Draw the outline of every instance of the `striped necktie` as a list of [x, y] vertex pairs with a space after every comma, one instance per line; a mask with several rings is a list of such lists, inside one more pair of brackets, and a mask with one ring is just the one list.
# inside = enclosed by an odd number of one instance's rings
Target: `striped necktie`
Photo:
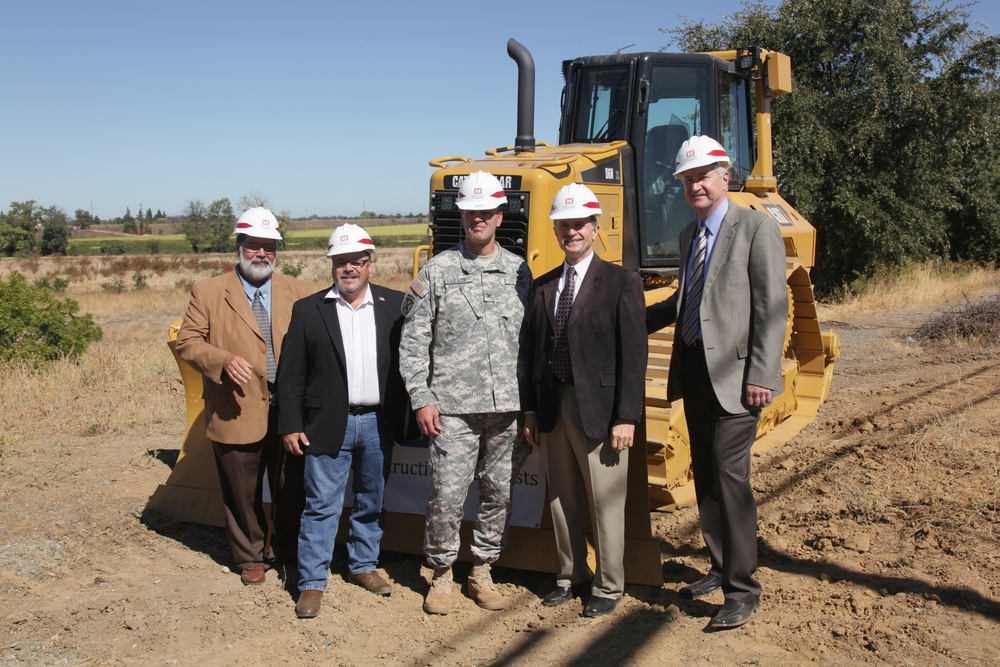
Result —
[[271, 327], [267, 312], [259, 288], [254, 292], [254, 298], [252, 304], [252, 310], [262, 333], [266, 347], [267, 363], [267, 382], [274, 383], [276, 372], [276, 363], [274, 355], [271, 334]]
[[686, 291], [682, 316], [682, 338], [687, 345], [692, 345], [698, 336], [700, 329], [700, 321], [699, 312], [705, 274], [707, 251], [707, 228], [703, 223], [699, 223], [695, 252], [691, 267], [691, 271], [686, 282]]
[[575, 286], [575, 269], [569, 265], [565, 274], [564, 287], [557, 302], [555, 325], [555, 343], [553, 357], [553, 374], [560, 380], [565, 380], [573, 375], [567, 337], [565, 331], [573, 301]]

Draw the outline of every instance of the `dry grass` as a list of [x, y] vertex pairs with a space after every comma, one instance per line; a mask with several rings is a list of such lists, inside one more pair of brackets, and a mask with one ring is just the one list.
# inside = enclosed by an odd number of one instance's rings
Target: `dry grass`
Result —
[[849, 294], [837, 301], [820, 305], [819, 314], [822, 320], [849, 320], [860, 315], [869, 315], [887, 312], [903, 313], [935, 308], [945, 304], [973, 298], [987, 292], [1000, 290], [1000, 271], [995, 267], [982, 267], [971, 265], [944, 265], [934, 262], [926, 262], [870, 282], [863, 291]]
[[[0, 278], [18, 270], [31, 281], [53, 275], [74, 275], [64, 294], [80, 303], [80, 313], [91, 313], [104, 332], [103, 340], [93, 344], [77, 362], [60, 361], [40, 369], [11, 364], [0, 377], [0, 462], [9, 463], [18, 450], [76, 438], [94, 439], [95, 444], [104, 436], [169, 424], [178, 429], [183, 426], [184, 404], [180, 376], [167, 344], [169, 325], [182, 317], [189, 298], [188, 286], [195, 281], [210, 277], [232, 263], [232, 257], [174, 257], [162, 272], [147, 269], [147, 289], [134, 289], [130, 276], [145, 260], [133, 258], [34, 258], [0, 260]], [[412, 250], [388, 248], [379, 252], [375, 282], [404, 290], [409, 281]], [[330, 262], [321, 252], [283, 254], [282, 263], [302, 266], [299, 278], [321, 290], [330, 284]], [[125, 291], [112, 293], [102, 287], [113, 275], [124, 275]]]

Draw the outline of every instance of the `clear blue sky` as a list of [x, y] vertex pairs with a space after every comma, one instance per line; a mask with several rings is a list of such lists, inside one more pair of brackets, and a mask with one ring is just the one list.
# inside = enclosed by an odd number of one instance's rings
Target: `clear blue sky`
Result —
[[[428, 159], [446, 155], [482, 156], [483, 149], [513, 144], [516, 133], [516, 65], [506, 54], [506, 39], [513, 37], [530, 49], [537, 67], [535, 139], [556, 142], [562, 59], [617, 51], [656, 51], [671, 44], [659, 29], [677, 26], [680, 15], [716, 22], [741, 8], [739, 0], [674, 3], [661, 0], [428, 2], [371, 0], [367, 2], [218, 0], [0, 0], [0, 211], [12, 201], [36, 200], [40, 205], [87, 209], [104, 219], [147, 208], [175, 215], [191, 200], [238, 199], [251, 191], [268, 197], [274, 209], [296, 216], [427, 211]], [[992, 0], [975, 5], [970, 12], [995, 35], [1000, 21], [999, 4]]]

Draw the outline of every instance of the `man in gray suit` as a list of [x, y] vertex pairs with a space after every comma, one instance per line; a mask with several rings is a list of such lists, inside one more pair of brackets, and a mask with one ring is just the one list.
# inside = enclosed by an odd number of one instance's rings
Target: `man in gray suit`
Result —
[[704, 597], [721, 588], [726, 601], [707, 627], [711, 630], [739, 627], [759, 608], [760, 586], [753, 574], [757, 565], [757, 512], [750, 481], [751, 451], [761, 410], [781, 391], [781, 363], [788, 311], [784, 244], [776, 222], [763, 214], [731, 205], [727, 197], [730, 161], [723, 147], [710, 137], [695, 136], [684, 143], [678, 153], [674, 176], [682, 181], [686, 198], [698, 217], [680, 235], [680, 287], [670, 298], [647, 309], [646, 326], [650, 333], [676, 322], [668, 385], [668, 400], [682, 398], [691, 442], [692, 464], [702, 532], [711, 558], [711, 571], [702, 579], [681, 589], [680, 595], [692, 599]]

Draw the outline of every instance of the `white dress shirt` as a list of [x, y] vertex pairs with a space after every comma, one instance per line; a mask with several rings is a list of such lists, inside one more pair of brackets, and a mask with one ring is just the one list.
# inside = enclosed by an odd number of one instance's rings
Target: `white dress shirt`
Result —
[[337, 303], [337, 315], [344, 346], [345, 357], [347, 368], [347, 379], [349, 402], [351, 406], [378, 406], [380, 399], [374, 306], [370, 288], [366, 286], [366, 293], [361, 303], [356, 310], [344, 300], [335, 286], [326, 295], [327, 299], [335, 299]]

